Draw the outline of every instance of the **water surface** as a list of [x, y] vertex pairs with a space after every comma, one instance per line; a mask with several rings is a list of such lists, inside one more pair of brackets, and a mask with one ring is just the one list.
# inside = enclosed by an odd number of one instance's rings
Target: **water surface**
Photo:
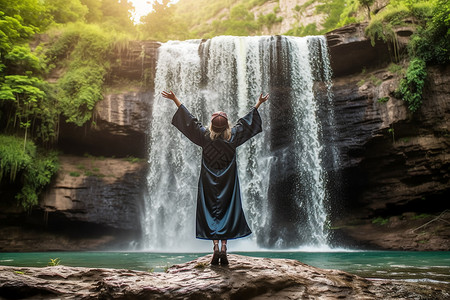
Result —
[[[236, 254], [258, 257], [294, 259], [313, 266], [326, 269], [337, 269], [349, 272], [367, 278], [382, 278], [430, 282], [437, 281], [450, 283], [450, 252], [431, 252], [356, 251], [352, 252], [236, 252]], [[130, 269], [135, 270], [160, 272], [173, 265], [190, 261], [206, 254], [204, 253], [165, 253], [143, 252], [37, 252], [33, 253], [0, 253], [0, 265], [42, 267], [47, 266], [51, 259], [59, 258], [62, 265], [68, 266]]]

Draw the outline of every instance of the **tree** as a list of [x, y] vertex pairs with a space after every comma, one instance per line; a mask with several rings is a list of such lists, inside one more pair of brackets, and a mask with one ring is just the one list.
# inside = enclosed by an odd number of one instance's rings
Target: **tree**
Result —
[[152, 12], [142, 17], [141, 20], [140, 30], [145, 40], [147, 38], [154, 39], [160, 41], [166, 41], [170, 39], [179, 39], [188, 36], [186, 23], [182, 20], [175, 17], [174, 10], [174, 6], [170, 4], [170, 0], [162, 0], [161, 2], [154, 0], [152, 4]]
[[57, 23], [64, 23], [75, 22], [80, 20], [84, 20], [85, 15], [88, 13], [88, 8], [79, 1], [81, 0], [45, 0], [46, 5], [49, 11], [53, 17], [53, 20]]
[[102, 5], [102, 1], [98, 0], [81, 0], [81, 3], [87, 7], [88, 11], [85, 17], [87, 22], [90, 23], [97, 23], [101, 22], [103, 15], [102, 8], [101, 10]]
[[373, 4], [375, 0], [358, 0], [361, 5], [365, 6], [367, 10], [368, 18], [370, 21], [371, 17], [371, 7]]
[[[7, 7], [4, 0], [0, 0], [0, 40], [0, 129], [14, 131], [24, 132], [24, 139], [26, 143], [30, 129], [36, 128], [35, 125], [41, 127], [46, 121], [40, 122], [42, 112], [45, 108], [46, 93], [44, 91], [46, 85], [39, 76], [43, 73], [42, 61], [34, 54], [26, 43], [33, 35], [46, 28], [49, 22], [43, 22], [40, 18], [48, 16], [44, 6], [38, 0], [8, 1]], [[48, 129], [39, 131], [49, 133]]]
[[51, 19], [46, 6], [39, 0], [0, 0], [0, 12], [4, 14], [1, 15], [17, 19], [19, 23], [23, 26], [28, 27], [34, 27], [36, 32], [41, 31], [47, 27], [51, 23]]
[[117, 30], [126, 31], [133, 31], [135, 30], [133, 22], [131, 19], [134, 8], [132, 4], [126, 0], [102, 0], [101, 9], [103, 15], [102, 18], [102, 23], [107, 23], [113, 28]]

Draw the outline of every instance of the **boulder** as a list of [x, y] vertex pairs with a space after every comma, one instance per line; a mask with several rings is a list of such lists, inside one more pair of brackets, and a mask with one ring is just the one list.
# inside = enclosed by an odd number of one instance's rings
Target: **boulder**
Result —
[[450, 289], [447, 284], [425, 284], [383, 280], [370, 280], [338, 270], [325, 270], [313, 267], [294, 260], [257, 258], [229, 254], [230, 267], [208, 265], [212, 255], [207, 255], [196, 260], [171, 267], [164, 273], [157, 273], [137, 271], [57, 266], [41, 268], [13, 267], [0, 267], [0, 296], [9, 299], [16, 299], [32, 297], [36, 299], [53, 299], [57, 298], [72, 299], [304, 299], [340, 299], [446, 299], [450, 294]]

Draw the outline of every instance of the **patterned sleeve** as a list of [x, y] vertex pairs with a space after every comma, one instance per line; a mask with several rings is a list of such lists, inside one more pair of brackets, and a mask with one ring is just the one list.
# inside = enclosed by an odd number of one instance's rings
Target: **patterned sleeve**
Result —
[[234, 140], [235, 146], [238, 147], [251, 138], [262, 131], [262, 121], [258, 111], [256, 108], [252, 108], [252, 110], [246, 115], [240, 119], [233, 128], [234, 133], [235, 131]]

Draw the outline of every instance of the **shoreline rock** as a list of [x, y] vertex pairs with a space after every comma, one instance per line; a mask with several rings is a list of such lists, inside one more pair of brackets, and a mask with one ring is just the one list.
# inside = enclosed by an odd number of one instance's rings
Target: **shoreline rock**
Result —
[[343, 271], [319, 269], [294, 260], [247, 257], [239, 255], [229, 255], [230, 267], [210, 266], [211, 255], [206, 255], [190, 262], [170, 267], [166, 273], [157, 273], [119, 269], [106, 269], [58, 266], [41, 268], [17, 267], [0, 266], [0, 296], [9, 299], [22, 299], [32, 297], [36, 299], [298, 299], [306, 297], [310, 299], [335, 299], [339, 298], [352, 299], [446, 299], [450, 296], [450, 284], [431, 284], [415, 283], [386, 280], [369, 280]]

